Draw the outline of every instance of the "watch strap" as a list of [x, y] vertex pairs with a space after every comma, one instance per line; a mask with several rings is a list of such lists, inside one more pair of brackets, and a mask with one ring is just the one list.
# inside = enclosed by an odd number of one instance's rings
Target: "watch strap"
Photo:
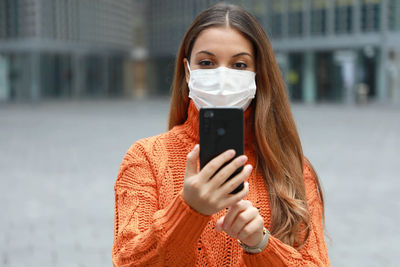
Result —
[[248, 246], [243, 243], [239, 240], [238, 241], [239, 245], [248, 253], [254, 254], [262, 252], [266, 247], [268, 245], [269, 235], [270, 237], [270, 233], [264, 226], [263, 233], [263, 239], [258, 245], [254, 246]]

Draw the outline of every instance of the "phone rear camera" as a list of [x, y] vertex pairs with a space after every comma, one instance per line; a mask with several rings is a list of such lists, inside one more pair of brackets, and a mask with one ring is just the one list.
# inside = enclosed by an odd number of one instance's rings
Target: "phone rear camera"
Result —
[[205, 118], [212, 118], [214, 115], [213, 111], [206, 111], [204, 115]]
[[218, 128], [217, 130], [217, 134], [218, 136], [222, 136], [225, 135], [226, 132], [224, 128]]

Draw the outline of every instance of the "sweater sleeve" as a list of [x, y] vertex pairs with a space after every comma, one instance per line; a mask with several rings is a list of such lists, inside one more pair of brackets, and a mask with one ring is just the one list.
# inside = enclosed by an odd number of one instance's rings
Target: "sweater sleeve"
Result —
[[296, 249], [284, 243], [271, 235], [266, 249], [260, 253], [256, 254], [243, 253], [243, 256], [246, 266], [326, 266], [330, 266], [326, 244], [324, 239], [323, 224], [323, 210], [322, 203], [319, 197], [315, 178], [307, 165], [304, 172], [305, 185], [308, 197], [307, 197], [311, 218], [310, 233], [305, 245], [299, 250]]
[[154, 170], [142, 145], [136, 143], [129, 150], [123, 160], [115, 185], [115, 208], [114, 241], [112, 251], [112, 259], [115, 267], [130, 266], [177, 266], [192, 265], [195, 260], [195, 247], [202, 232], [209, 220], [209, 216], [205, 216], [190, 208], [179, 193], [164, 209], [159, 209], [157, 184]]

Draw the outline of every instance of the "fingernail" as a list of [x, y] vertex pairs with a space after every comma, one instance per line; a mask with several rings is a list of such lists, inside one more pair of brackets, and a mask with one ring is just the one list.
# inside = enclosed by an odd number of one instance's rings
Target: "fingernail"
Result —
[[228, 155], [232, 157], [233, 156], [235, 155], [235, 150], [231, 149], [229, 150], [228, 151]]
[[248, 159], [247, 156], [243, 155], [240, 157], [240, 161], [243, 165], [246, 161], [247, 162]]
[[248, 164], [250, 165], [246, 165], [247, 171], [248, 173], [252, 173], [251, 172], [253, 168], [252, 165]]

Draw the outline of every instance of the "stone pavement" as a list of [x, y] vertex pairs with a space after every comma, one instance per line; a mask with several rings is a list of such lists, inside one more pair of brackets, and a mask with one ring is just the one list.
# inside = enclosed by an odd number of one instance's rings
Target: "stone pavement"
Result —
[[[0, 104], [0, 209], [2, 213], [0, 224], [0, 266], [8, 267], [43, 266], [93, 267], [111, 266], [111, 249], [113, 238], [113, 209], [114, 203], [113, 186], [123, 154], [135, 140], [162, 132], [167, 128], [168, 99], [152, 99], [148, 100], [112, 100], [65, 102], [44, 102], [36, 104]], [[332, 266], [398, 266], [396, 259], [400, 252], [398, 241], [400, 234], [399, 164], [400, 160], [400, 107], [372, 105], [366, 106], [321, 105], [310, 106], [294, 105], [293, 109], [298, 126], [305, 153], [313, 163], [320, 177], [326, 195], [326, 227], [331, 239], [328, 244]]]

